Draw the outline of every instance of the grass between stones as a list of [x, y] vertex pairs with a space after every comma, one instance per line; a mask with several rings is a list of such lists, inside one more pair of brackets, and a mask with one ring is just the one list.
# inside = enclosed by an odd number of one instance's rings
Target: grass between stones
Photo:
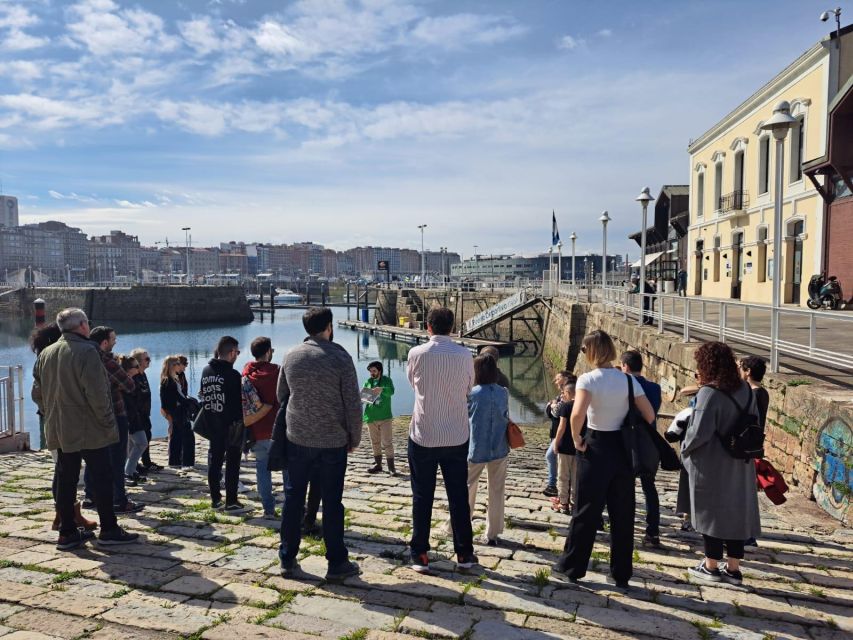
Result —
[[551, 573], [550, 569], [544, 567], [537, 570], [533, 576], [533, 580], [534, 584], [541, 588], [548, 584]]
[[262, 604], [257, 608], [266, 609], [263, 613], [251, 620], [252, 622], [259, 625], [280, 615], [288, 605], [289, 606], [297, 595], [297, 591], [285, 591], [280, 593], [278, 601], [271, 605]]
[[181, 636], [182, 640], [202, 640], [203, 636], [205, 632], [226, 622], [231, 618], [226, 613], [219, 616], [210, 624], [204, 626], [192, 634]]

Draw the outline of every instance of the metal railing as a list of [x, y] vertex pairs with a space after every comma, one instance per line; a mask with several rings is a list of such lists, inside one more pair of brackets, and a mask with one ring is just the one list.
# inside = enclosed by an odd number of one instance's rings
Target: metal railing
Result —
[[744, 190], [737, 190], [724, 195], [719, 198], [718, 209], [721, 213], [726, 213], [732, 211], [748, 209], [749, 205], [749, 198], [748, 191]]
[[[737, 301], [696, 297], [685, 297], [668, 294], [645, 294], [633, 293], [621, 288], [610, 287], [591, 291], [591, 301], [603, 303], [609, 312], [621, 314], [626, 321], [630, 319], [638, 321], [641, 315], [661, 333], [666, 329], [681, 333], [684, 342], [690, 341], [692, 332], [696, 331], [723, 341], [736, 341], [770, 350], [772, 346], [770, 334], [771, 318], [774, 311], [771, 306]], [[777, 343], [778, 353], [832, 367], [853, 370], [853, 315], [844, 312], [818, 311], [786, 307], [778, 310], [781, 332]], [[649, 298], [649, 310], [643, 310], [643, 298]]]
[[0, 438], [10, 437], [25, 431], [24, 414], [23, 373], [23, 365], [14, 366], [0, 366]]

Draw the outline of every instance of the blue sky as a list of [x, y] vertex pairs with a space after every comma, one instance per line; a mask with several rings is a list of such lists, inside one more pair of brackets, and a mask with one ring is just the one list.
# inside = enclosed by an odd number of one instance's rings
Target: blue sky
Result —
[[827, 3], [813, 0], [614, 1], [603, 3], [569, 0], [338, 0], [30, 1], [0, 0], [0, 180], [5, 193], [19, 197], [23, 222], [58, 219], [94, 235], [118, 228], [138, 235], [143, 243], [184, 239], [180, 227], [192, 226], [194, 245], [230, 240], [285, 242], [312, 240], [337, 249], [363, 244], [420, 247], [418, 224], [427, 223], [426, 248], [444, 246], [468, 255], [476, 243], [481, 253], [535, 253], [548, 249], [552, 208], [564, 238], [576, 231], [579, 252], [601, 249], [600, 212], [610, 210], [610, 251], [639, 253], [627, 234], [640, 228], [638, 206], [633, 200], [641, 188], [688, 182], [687, 145], [832, 28], [817, 19]]

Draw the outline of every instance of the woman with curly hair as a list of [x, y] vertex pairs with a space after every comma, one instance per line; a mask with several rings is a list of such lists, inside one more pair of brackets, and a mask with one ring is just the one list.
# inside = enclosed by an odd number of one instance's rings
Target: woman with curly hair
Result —
[[[704, 583], [718, 583], [741, 584], [740, 563], [744, 556], [744, 540], [760, 535], [760, 520], [757, 497], [755, 468], [751, 461], [733, 458], [722, 444], [722, 439], [737, 423], [743, 411], [758, 416], [756, 402], [749, 385], [742, 380], [733, 352], [725, 343], [710, 342], [702, 345], [695, 353], [700, 388], [682, 447], [682, 461], [688, 476], [692, 522], [694, 527], [704, 537], [705, 557], [697, 567], [687, 570], [691, 578]], [[722, 564], [724, 546], [728, 560]]]

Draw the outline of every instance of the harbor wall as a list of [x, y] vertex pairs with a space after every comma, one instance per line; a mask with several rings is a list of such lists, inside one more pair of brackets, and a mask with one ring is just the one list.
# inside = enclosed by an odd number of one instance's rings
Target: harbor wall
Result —
[[43, 288], [21, 289], [4, 296], [4, 303], [0, 310], [0, 316], [16, 318], [32, 316], [33, 300], [40, 298], [46, 302], [46, 316], [49, 321], [63, 308], [78, 307], [83, 309], [93, 323], [124, 321], [133, 322], [206, 323], [251, 322], [253, 316], [242, 287], [224, 286], [135, 286], [127, 288], [83, 289], [63, 288]]

